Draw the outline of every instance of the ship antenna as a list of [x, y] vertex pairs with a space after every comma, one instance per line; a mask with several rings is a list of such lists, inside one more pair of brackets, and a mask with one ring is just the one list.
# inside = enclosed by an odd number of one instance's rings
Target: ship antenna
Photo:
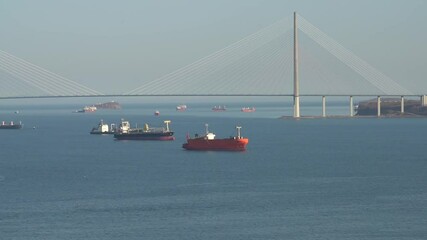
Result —
[[236, 126], [237, 132], [237, 138], [240, 139], [241, 137], [240, 129], [241, 131], [241, 126]]
[[166, 131], [169, 132], [169, 123], [172, 121], [168, 120], [165, 120], [164, 122], [166, 125]]
[[206, 130], [206, 134], [209, 134], [208, 128], [208, 124], [206, 122], [205, 126]]

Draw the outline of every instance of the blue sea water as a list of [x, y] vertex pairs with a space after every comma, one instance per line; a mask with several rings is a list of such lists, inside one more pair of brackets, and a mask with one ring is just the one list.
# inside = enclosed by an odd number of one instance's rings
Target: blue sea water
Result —
[[[22, 106], [19, 114], [13, 114], [14, 106], [1, 108], [0, 120], [21, 120], [25, 125], [23, 130], [0, 130], [0, 239], [228, 239], [425, 239], [427, 235], [427, 158], [426, 140], [427, 119], [317, 119], [285, 120], [277, 118], [290, 110], [277, 104], [262, 103], [255, 113], [240, 113], [238, 105], [231, 105], [227, 112], [211, 113], [212, 104], [199, 103], [189, 107], [188, 112], [176, 112], [173, 104], [164, 104], [157, 107], [161, 114], [158, 118], [153, 115], [155, 109], [149, 104], [128, 104], [121, 110], [102, 110], [89, 114], [72, 113], [73, 105]], [[162, 120], [172, 120], [171, 128], [175, 131], [176, 141], [114, 141], [111, 135], [104, 136], [90, 135], [88, 131], [102, 119], [109, 123], [118, 122], [124, 117], [133, 124], [162, 125]], [[203, 133], [205, 122], [218, 137], [234, 136], [236, 124], [242, 126], [242, 134], [250, 139], [246, 152], [193, 152], [182, 149], [186, 134]]]

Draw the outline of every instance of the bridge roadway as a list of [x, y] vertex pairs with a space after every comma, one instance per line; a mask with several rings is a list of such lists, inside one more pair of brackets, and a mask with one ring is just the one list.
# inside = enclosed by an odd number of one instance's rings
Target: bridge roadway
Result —
[[[4, 97], [0, 97], [0, 99], [32, 99], [63, 98], [83, 98], [106, 97], [204, 97], [202, 96], [209, 97], [253, 97], [294, 97], [294, 94], [155, 94], [151, 95], [145, 94], [100, 94], [96, 95], [81, 95], [59, 96], [24, 96]], [[326, 97], [349, 97], [349, 117], [354, 117], [354, 110], [353, 97], [377, 97], [377, 116], [380, 117], [381, 115], [381, 97], [400, 97], [401, 101], [401, 113], [404, 113], [404, 97], [420, 97], [422, 105], [425, 106], [427, 105], [427, 95], [419, 95], [415, 94], [403, 95], [393, 95], [387, 94], [383, 95], [363, 94], [355, 94], [351, 95], [345, 94], [300, 94], [299, 97], [322, 97], [322, 117], [326, 117]], [[294, 118], [300, 118], [300, 116], [294, 116]]]
[[[30, 96], [17, 96], [1, 97], [0, 95], [0, 99], [36, 99], [59, 98], [82, 98], [105, 97], [205, 97], [230, 97], [234, 96], [239, 97], [293, 97], [293, 94], [100, 94], [96, 95], [64, 95]], [[388, 94], [301, 94], [298, 96], [305, 97], [379, 97], [422, 97], [427, 94], [403, 94], [405, 95], [396, 94], [392, 95]]]

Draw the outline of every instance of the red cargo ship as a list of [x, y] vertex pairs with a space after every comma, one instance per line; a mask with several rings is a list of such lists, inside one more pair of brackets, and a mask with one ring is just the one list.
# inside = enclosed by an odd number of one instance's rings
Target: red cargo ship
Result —
[[244, 107], [240, 109], [242, 110], [240, 111], [245, 112], [255, 112], [255, 108], [253, 107]]
[[218, 151], [242, 151], [246, 150], [246, 146], [249, 140], [246, 138], [241, 137], [240, 131], [241, 127], [236, 125], [237, 132], [237, 136], [228, 138], [219, 139], [215, 139], [215, 134], [208, 131], [208, 126], [206, 123], [206, 134], [200, 138], [196, 133], [195, 138], [191, 138], [187, 135], [187, 143], [183, 144], [183, 148], [190, 150]]
[[187, 106], [183, 104], [176, 106], [176, 110], [179, 111], [186, 111], [187, 110]]

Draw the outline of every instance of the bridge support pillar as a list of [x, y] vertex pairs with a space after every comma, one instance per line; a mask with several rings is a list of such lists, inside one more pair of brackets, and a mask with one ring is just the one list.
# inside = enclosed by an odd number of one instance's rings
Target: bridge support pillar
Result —
[[353, 117], [354, 115], [354, 109], [353, 100], [353, 96], [350, 96], [350, 117]]
[[379, 96], [377, 96], [377, 116], [380, 117], [381, 115], [381, 97]]
[[401, 96], [401, 114], [405, 113], [404, 112], [404, 96]]
[[326, 117], [326, 97], [324, 96], [322, 96], [322, 117]]
[[294, 118], [300, 118], [300, 101], [299, 96], [294, 96]]
[[425, 95], [422, 95], [420, 98], [422, 108], [423, 107], [427, 106], [427, 96]]

